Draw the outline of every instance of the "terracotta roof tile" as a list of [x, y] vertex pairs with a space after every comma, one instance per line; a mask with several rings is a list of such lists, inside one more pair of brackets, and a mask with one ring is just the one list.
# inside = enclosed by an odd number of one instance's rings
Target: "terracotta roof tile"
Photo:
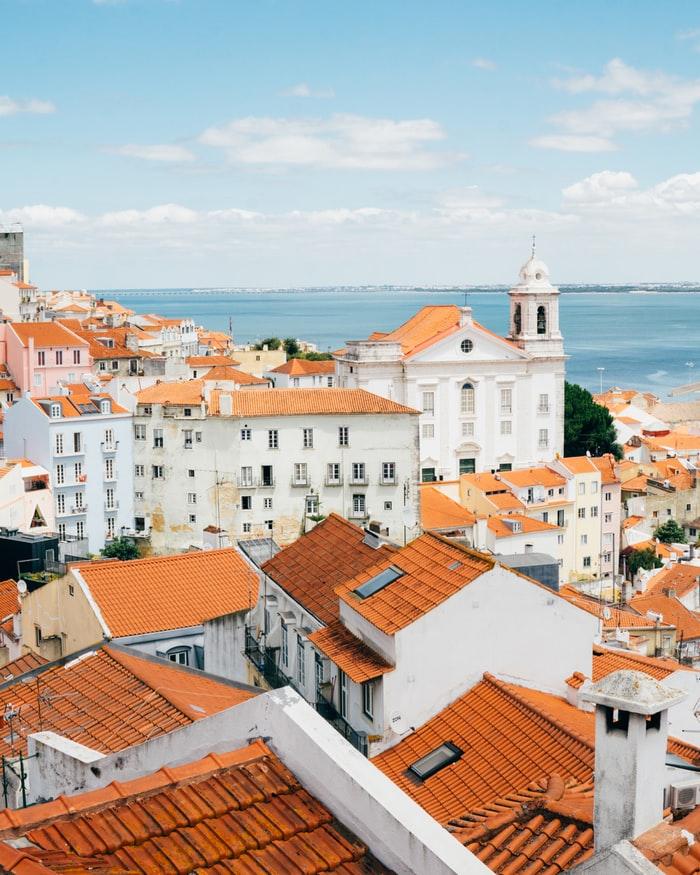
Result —
[[246, 417], [261, 416], [360, 414], [405, 414], [418, 415], [418, 411], [362, 389], [316, 388], [278, 389], [268, 392], [239, 392], [234, 396], [233, 411], [234, 415]]
[[[459, 546], [438, 535], [425, 533], [394, 554], [339, 587], [336, 591], [343, 601], [385, 633], [391, 635], [414, 622], [494, 566], [494, 561], [486, 555]], [[391, 566], [402, 573], [396, 580], [368, 597], [362, 598], [356, 594], [357, 588]]]
[[331, 360], [310, 360], [297, 358], [293, 358], [269, 371], [273, 373], [288, 374], [294, 376], [321, 374], [335, 374], [335, 361]]
[[47, 416], [49, 415], [44, 405], [48, 403], [58, 404], [61, 408], [61, 417], [66, 418], [72, 418], [99, 413], [99, 406], [94, 402], [105, 398], [111, 402], [110, 407], [112, 413], [122, 414], [129, 413], [126, 409], [115, 402], [107, 392], [92, 393], [83, 385], [83, 392], [73, 392], [68, 395], [42, 396], [30, 399]]
[[204, 386], [202, 378], [194, 380], [172, 381], [159, 382], [138, 392], [136, 397], [138, 404], [158, 404], [198, 406], [204, 399]]
[[336, 587], [384, 558], [388, 561], [395, 551], [393, 547], [385, 545], [375, 548], [363, 543], [364, 531], [336, 514], [332, 513], [309, 532], [279, 552], [262, 566], [263, 571], [296, 601], [324, 623], [330, 623], [338, 617], [339, 611]]
[[232, 381], [240, 385], [270, 385], [270, 380], [259, 378], [253, 375], [237, 369], [230, 365], [217, 365], [210, 368], [203, 378], [204, 382], [221, 381]]
[[186, 359], [186, 363], [190, 368], [225, 366], [239, 366], [240, 362], [227, 355], [211, 355], [209, 356], [191, 356]]
[[10, 579], [0, 582], [0, 620], [4, 620], [8, 617], [20, 612], [19, 596], [16, 582]]
[[50, 347], [84, 347], [86, 342], [64, 326], [54, 322], [24, 322], [22, 323], [12, 323], [11, 328], [24, 346], [28, 346], [30, 338], [33, 339], [35, 348]]
[[665, 622], [675, 626], [677, 630], [677, 636], [685, 641], [700, 638], [700, 619], [696, 613], [690, 610], [677, 598], [659, 593], [639, 596], [631, 599], [630, 606], [640, 613], [645, 614], [649, 611], [660, 614]]
[[226, 548], [124, 561], [100, 561], [73, 566], [72, 572], [84, 580], [109, 630], [110, 637], [120, 637], [164, 630], [170, 630], [200, 625], [204, 620], [249, 609], [258, 599], [258, 579], [235, 549]]
[[[560, 590], [560, 595], [578, 607], [600, 618], [604, 618], [603, 627], [610, 629], [620, 628], [631, 629], [652, 629], [656, 627], [656, 623], [632, 607], [628, 610], [605, 604], [594, 598], [583, 593], [568, 585], [564, 585]], [[669, 626], [673, 624], [663, 622], [661, 626]], [[604, 616], [609, 611], [609, 617]]]
[[674, 660], [651, 657], [623, 650], [593, 645], [593, 675], [592, 680], [596, 682], [617, 670], [634, 670], [641, 671], [659, 681], [664, 681], [672, 674], [680, 670], [693, 671], [690, 667], [683, 666]]
[[419, 492], [420, 502], [421, 526], [424, 530], [446, 530], [473, 526], [476, 520], [475, 514], [468, 510], [433, 486], [422, 485]]
[[[489, 517], [487, 525], [490, 530], [499, 538], [504, 537], [510, 537], [514, 535], [556, 530], [558, 526], [519, 514], [511, 514], [500, 517], [496, 516]], [[509, 523], [517, 523], [519, 527], [516, 532]]]
[[39, 654], [30, 651], [12, 661], [11, 661], [0, 667], [0, 683], [4, 682], [11, 678], [19, 676], [38, 667], [47, 663], [47, 660]]
[[[643, 595], [647, 596], [663, 594], [665, 589], [674, 589], [679, 599], [700, 588], [700, 566], [692, 565], [685, 563], [675, 563], [661, 570], [647, 581], [647, 587]], [[639, 549], [640, 545], [635, 545], [635, 549]]]
[[573, 474], [585, 474], [597, 472], [598, 469], [594, 462], [593, 458], [584, 454], [583, 456], [567, 457], [560, 458], [559, 462], [569, 470]]
[[647, 485], [648, 479], [647, 475], [641, 474], [628, 479], [622, 482], [621, 487], [623, 491], [645, 493], [647, 492]]
[[340, 620], [335, 620], [327, 626], [316, 631], [310, 635], [308, 640], [319, 650], [323, 653], [355, 682], [360, 683], [373, 679], [393, 670], [394, 667], [385, 661], [373, 650], [366, 644], [350, 632]]
[[33, 732], [50, 730], [103, 753], [119, 751], [245, 701], [253, 695], [250, 691], [212, 679], [199, 672], [184, 669], [170, 662], [123, 652], [121, 648], [104, 646], [75, 657], [33, 667], [35, 682], [24, 682], [26, 672], [14, 679], [0, 684], [0, 710], [4, 711], [10, 704], [20, 712], [13, 724], [13, 743], [7, 731], [0, 740], [0, 753], [6, 756], [26, 751], [26, 737]]
[[[194, 763], [162, 769], [146, 777], [54, 801], [9, 814], [0, 813], [0, 867], [13, 875], [46, 875], [55, 871], [75, 875], [149, 875], [177, 873], [261, 875], [265, 873], [360, 875], [391, 875], [298, 781], [262, 742], [257, 741], [240, 751], [210, 755]], [[6, 841], [20, 834], [28, 839], [19, 852]]]
[[507, 483], [519, 488], [528, 487], [538, 485], [546, 487], [557, 487], [564, 486], [567, 482], [565, 478], [560, 474], [547, 467], [539, 467], [520, 469], [500, 473], [501, 479]]

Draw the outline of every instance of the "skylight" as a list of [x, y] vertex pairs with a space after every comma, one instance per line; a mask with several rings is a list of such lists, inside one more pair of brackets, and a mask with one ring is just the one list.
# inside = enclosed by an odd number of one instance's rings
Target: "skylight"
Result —
[[448, 570], [452, 570], [451, 571], [459, 569], [462, 565], [462, 563], [458, 561], [454, 561], [448, 565]]
[[463, 756], [463, 751], [451, 742], [446, 742], [441, 745], [420, 759], [415, 762], [409, 767], [409, 771], [421, 780], [425, 780], [445, 767], [459, 760]]
[[370, 597], [404, 575], [405, 572], [395, 567], [391, 566], [385, 569], [364, 583], [354, 591], [356, 595], [363, 599]]

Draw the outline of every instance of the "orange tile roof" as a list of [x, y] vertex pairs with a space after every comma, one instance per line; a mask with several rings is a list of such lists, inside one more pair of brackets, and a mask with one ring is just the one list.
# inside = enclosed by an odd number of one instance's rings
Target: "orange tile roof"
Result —
[[599, 470], [595, 464], [592, 457], [584, 455], [585, 456], [566, 457], [559, 458], [559, 462], [565, 466], [572, 474], [587, 474]]
[[194, 380], [178, 381], [160, 381], [138, 392], [136, 397], [138, 404], [190, 405], [195, 406], [200, 404], [204, 396], [204, 384], [202, 378]]
[[16, 581], [9, 579], [4, 581], [0, 582], [0, 621], [21, 611]]
[[168, 661], [140, 655], [135, 650], [124, 654], [124, 648], [105, 646], [32, 669], [35, 682], [25, 684], [26, 673], [0, 685], [0, 710], [4, 711], [9, 704], [20, 711], [18, 718], [13, 724], [12, 742], [7, 732], [0, 739], [0, 754], [7, 756], [26, 751], [26, 739], [29, 734], [42, 730], [50, 730], [103, 753], [119, 751], [245, 701], [255, 695], [247, 689], [181, 667]]
[[520, 488], [538, 485], [546, 487], [560, 487], [565, 485], [567, 481], [564, 477], [551, 469], [544, 466], [503, 472], [500, 475], [502, 480], [516, 487]]
[[[262, 741], [255, 741], [242, 750], [216, 754], [179, 766], [170, 766], [128, 782], [113, 782], [106, 787], [21, 810], [0, 812], [0, 869], [13, 875], [47, 875], [55, 872], [76, 875], [171, 875], [176, 873], [262, 875], [337, 873], [341, 875], [392, 875], [342, 824], [308, 792]], [[18, 835], [27, 839], [18, 843], [11, 841]]]
[[[510, 514], [502, 517], [493, 516], [488, 519], [488, 528], [495, 534], [497, 538], [508, 537], [519, 534], [527, 534], [544, 531], [551, 531], [559, 528], [555, 525], [520, 514]], [[520, 529], [516, 532], [508, 525], [508, 521], [515, 522], [520, 524]]]
[[374, 679], [388, 672], [393, 671], [394, 667], [381, 658], [377, 653], [361, 640], [351, 633], [340, 620], [334, 620], [329, 625], [312, 633], [308, 639], [315, 647], [323, 653], [355, 682], [360, 683]]
[[492, 493], [487, 495], [487, 499], [494, 505], [497, 510], [502, 511], [516, 509], [514, 510], [524, 509], [525, 505], [511, 492], [505, 492], [501, 493]]
[[297, 358], [293, 358], [271, 370], [270, 373], [276, 373], [293, 375], [335, 374], [335, 361], [331, 360], [312, 360]]
[[423, 485], [419, 489], [421, 524], [422, 530], [446, 530], [473, 526], [476, 520], [475, 514], [468, 510], [433, 486]]
[[476, 487], [480, 491], [487, 493], [497, 492], [507, 490], [509, 487], [503, 482], [501, 474], [496, 475], [489, 472], [465, 474], [460, 475], [460, 482]]
[[[646, 589], [644, 593], [645, 596], [664, 594], [665, 589], [675, 589], [677, 597], [681, 598], [700, 587], [700, 566], [683, 563], [675, 563], [661, 570], [648, 580]], [[634, 546], [639, 549], [639, 544]]]
[[12, 329], [24, 347], [28, 346], [32, 337], [35, 348], [50, 347], [83, 347], [87, 345], [85, 341], [59, 323], [51, 322], [25, 322], [21, 323], [12, 323]]
[[204, 382], [219, 381], [232, 381], [241, 385], [270, 385], [270, 381], [266, 379], [260, 378], [230, 366], [217, 365], [210, 368], [203, 378]]
[[511, 875], [533, 875], [538, 872], [553, 875], [571, 869], [593, 856], [593, 782], [579, 783], [572, 779], [565, 781], [558, 775], [530, 783], [525, 789], [497, 799], [488, 805], [471, 811], [448, 822], [445, 826], [462, 844], [493, 872]]
[[694, 670], [670, 659], [651, 657], [640, 654], [593, 644], [593, 671], [592, 680], [595, 682], [618, 670], [634, 670], [641, 671], [659, 681], [664, 681], [673, 673], [680, 670]]
[[637, 515], [633, 515], [623, 520], [621, 525], [623, 529], [633, 528], [645, 521], [645, 517]]
[[13, 380], [8, 378], [0, 378], [0, 390], [5, 391], [12, 391], [17, 389], [17, 387]]
[[[104, 392], [92, 393], [86, 387], [82, 386], [83, 392], [74, 391], [67, 395], [44, 396], [30, 399], [45, 415], [49, 415], [40, 402], [60, 404], [61, 410], [61, 416], [65, 418], [71, 418], [99, 413], [99, 408], [94, 404], [93, 399], [108, 399], [111, 403], [111, 412], [115, 414], [125, 414], [130, 411], [116, 403], [109, 394]], [[89, 406], [94, 409], [85, 410], [80, 409], [80, 405]]]
[[[610, 617], [603, 619], [603, 627], [609, 629], [621, 628], [630, 629], [651, 629], [656, 628], [656, 623], [633, 609], [626, 610], [610, 605], [601, 604], [598, 600], [582, 593], [571, 586], [565, 584], [560, 590], [560, 595], [578, 607], [599, 618], [603, 618], [607, 608]], [[667, 626], [672, 624], [662, 622], [660, 626]]]
[[656, 593], [636, 597], [630, 600], [630, 606], [644, 615], [649, 611], [662, 615], [664, 621], [676, 627], [678, 639], [682, 636], [684, 641], [700, 638], [700, 619], [696, 613], [688, 609], [678, 598]]
[[186, 364], [190, 367], [194, 368], [203, 367], [230, 366], [237, 366], [241, 364], [229, 356], [225, 355], [211, 355], [209, 356], [191, 356], [186, 359]]
[[633, 843], [654, 865], [663, 875], [698, 875], [700, 870], [700, 811], [697, 807], [684, 817], [672, 822], [662, 822], [635, 839]]
[[671, 431], [668, 435], [656, 436], [647, 442], [650, 448], [660, 448], [665, 450], [669, 449], [677, 452], [687, 450], [700, 450], [700, 435], [697, 435]]
[[234, 395], [233, 404], [233, 415], [246, 417], [265, 416], [307, 415], [400, 414], [420, 415], [418, 411], [362, 389], [336, 388], [300, 388], [298, 389], [277, 389], [267, 392], [239, 392]]
[[335, 591], [336, 587], [385, 558], [389, 559], [395, 552], [394, 548], [386, 545], [375, 548], [363, 543], [364, 531], [336, 514], [332, 512], [326, 519], [317, 525], [313, 529], [279, 552], [262, 566], [263, 571], [295, 600], [323, 623], [330, 623], [339, 616], [338, 596]]
[[47, 659], [29, 650], [27, 653], [0, 667], [0, 683], [21, 675], [38, 667], [47, 663]]
[[125, 561], [100, 561], [73, 566], [71, 570], [85, 581], [109, 631], [108, 637], [119, 637], [198, 626], [207, 619], [247, 610], [256, 603], [258, 595], [258, 579], [235, 549], [225, 548]]
[[628, 479], [622, 482], [621, 487], [623, 491], [645, 493], [647, 492], [647, 483], [648, 479], [646, 475], [642, 474]]
[[[343, 601], [386, 634], [391, 635], [409, 625], [433, 609], [494, 566], [494, 560], [485, 555], [457, 545], [436, 534], [426, 533], [417, 538], [390, 557], [384, 559], [337, 588], [336, 592]], [[363, 599], [354, 593], [358, 587], [390, 566], [404, 572], [402, 576], [374, 594]]]

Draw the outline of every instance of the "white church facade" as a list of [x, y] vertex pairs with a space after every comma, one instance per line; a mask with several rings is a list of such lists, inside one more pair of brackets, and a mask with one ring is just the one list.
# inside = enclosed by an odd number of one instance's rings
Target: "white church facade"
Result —
[[372, 334], [367, 340], [347, 342], [345, 349], [335, 354], [338, 386], [364, 389], [420, 410], [420, 464], [422, 480], [455, 479], [460, 473], [528, 467], [548, 462], [563, 451], [565, 356], [559, 324], [559, 290], [550, 284], [548, 267], [536, 257], [534, 252], [520, 270], [519, 282], [510, 291], [510, 320], [508, 337], [500, 337], [473, 320], [471, 308], [452, 305], [426, 306], [393, 332]]

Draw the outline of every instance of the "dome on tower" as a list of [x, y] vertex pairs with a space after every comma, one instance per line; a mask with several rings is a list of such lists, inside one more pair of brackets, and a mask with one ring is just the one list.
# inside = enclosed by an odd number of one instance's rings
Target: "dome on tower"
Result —
[[531, 286], [536, 285], [545, 286], [549, 286], [549, 270], [546, 264], [533, 254], [521, 268], [519, 274], [521, 284]]

